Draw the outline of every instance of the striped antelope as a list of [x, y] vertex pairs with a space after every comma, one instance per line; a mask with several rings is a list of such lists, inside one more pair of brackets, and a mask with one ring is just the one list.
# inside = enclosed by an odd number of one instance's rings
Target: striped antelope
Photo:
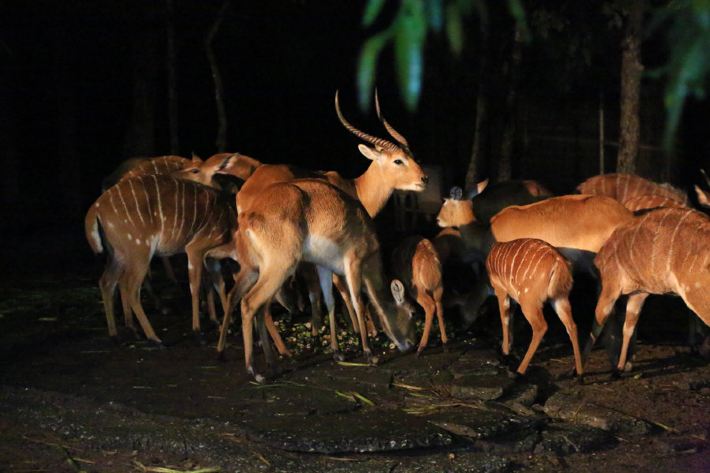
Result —
[[642, 307], [648, 295], [672, 293], [679, 295], [690, 309], [698, 315], [706, 325], [710, 325], [710, 296], [707, 290], [710, 285], [710, 219], [702, 213], [689, 209], [659, 209], [650, 212], [617, 229], [600, 250], [594, 261], [601, 275], [602, 289], [595, 311], [595, 323], [584, 353], [585, 358], [591, 349], [619, 296], [628, 294], [621, 352], [616, 371], [617, 375], [625, 367], [629, 342], [634, 331]]
[[391, 257], [393, 274], [397, 277], [392, 283], [392, 293], [398, 292], [403, 300], [405, 286], [407, 291], [425, 311], [425, 327], [417, 351], [418, 356], [427, 345], [435, 312], [438, 320], [442, 343], [446, 345], [448, 341], [444, 322], [442, 300], [443, 292], [442, 269], [437, 252], [433, 245], [429, 240], [419, 236], [413, 236], [404, 239], [400, 245], [394, 250]]
[[[377, 94], [374, 99], [378, 116], [394, 142], [368, 134], [356, 128], [346, 120], [340, 108], [338, 91], [336, 92], [334, 102], [337, 115], [342, 125], [353, 134], [367, 143], [358, 145], [359, 152], [372, 161], [367, 170], [356, 179], [346, 179], [336, 172], [315, 173], [287, 165], [264, 165], [258, 168], [245, 183], [238, 195], [237, 209], [240, 214], [262, 199], [271, 184], [304, 177], [325, 179], [360, 202], [371, 218], [379, 213], [395, 190], [423, 191], [426, 187], [429, 178], [414, 159], [407, 140], [382, 115]], [[344, 300], [356, 332], [359, 332], [359, 324], [346, 284], [336, 276], [334, 282]], [[324, 288], [321, 282], [321, 286], [329, 316], [331, 331], [335, 330], [335, 304], [332, 295], [332, 288]], [[337, 338], [331, 337], [331, 344], [335, 358], [341, 357], [337, 344]], [[314, 312], [313, 325], [315, 331], [320, 324], [320, 316]], [[314, 301], [317, 296], [312, 287], [308, 298]]]
[[683, 191], [665, 183], [661, 184], [654, 182], [636, 175], [629, 174], [614, 173], [594, 176], [588, 179], [577, 186], [577, 190], [582, 194], [603, 195], [613, 198], [625, 205], [627, 201], [641, 195], [653, 195], [665, 197], [677, 201], [687, 207], [687, 197]]
[[[333, 305], [332, 296], [332, 274], [336, 273], [344, 276], [357, 315], [363, 351], [371, 363], [377, 363], [367, 343], [361, 291], [363, 285], [388, 337], [402, 350], [406, 350], [412, 345], [413, 333], [410, 309], [391, 300], [383, 277], [379, 246], [371, 219], [359, 203], [335, 187], [321, 180], [305, 179], [273, 184], [267, 188], [263, 197], [238, 215], [239, 231], [235, 235], [238, 260], [242, 266], [233, 298], [241, 298], [242, 330], [247, 370], [259, 381], [264, 379], [254, 371], [252, 355], [253, 318], [257, 317], [262, 341], [269, 339], [261, 319], [272, 298], [301, 261], [312, 263], [318, 267], [319, 278], [329, 307]], [[223, 353], [231, 310], [228, 310], [223, 321], [217, 352]], [[331, 345], [337, 349], [335, 326], [331, 323]]]
[[183, 252], [187, 253], [190, 288], [192, 295], [193, 330], [199, 331], [199, 292], [203, 259], [215, 248], [215, 257], [224, 257], [234, 249], [223, 245], [230, 240], [235, 226], [233, 212], [217, 191], [195, 183], [183, 181], [170, 176], [150, 175], [123, 179], [100, 196], [87, 213], [85, 221], [86, 237], [93, 251], [98, 254], [106, 250], [108, 254], [107, 266], [100, 280], [100, 284], [110, 336], [117, 336], [113, 307], [113, 296], [117, 282], [119, 283], [126, 325], [133, 330], [132, 310], [135, 313], [147, 338], [160, 343], [142, 307], [140, 300], [140, 287], [146, 275], [152, 255], [167, 256]]
[[654, 194], [645, 194], [629, 198], [623, 204], [626, 208], [633, 212], [636, 212], [644, 210], [649, 210], [659, 208], [687, 208], [687, 206], [677, 200], [667, 197]]
[[[130, 158], [122, 162], [110, 175], [103, 179], [102, 184], [102, 192], [106, 190], [117, 183], [122, 179], [129, 177], [134, 177], [144, 175], [167, 175], [184, 168], [190, 164], [190, 160], [181, 156], [173, 155], [167, 155], [155, 157], [138, 157]], [[177, 278], [168, 257], [162, 257], [161, 261], [168, 279], [177, 284]], [[146, 279], [146, 288], [158, 306], [160, 302]]]
[[547, 329], [542, 309], [545, 302], [551, 299], [554, 310], [564, 325], [572, 343], [577, 374], [581, 376], [583, 372], [577, 335], [577, 328], [573, 320], [569, 297], [573, 282], [569, 263], [555, 248], [539, 239], [524, 238], [502, 243], [495, 243], [486, 260], [486, 266], [491, 284], [498, 299], [503, 334], [502, 351], [505, 356], [510, 353], [509, 326], [510, 298], [519, 303], [523, 313], [532, 328], [532, 338], [527, 351], [517, 370], [520, 375], [524, 374]]
[[123, 178], [154, 174], [159, 175], [166, 175], [178, 170], [182, 169], [190, 164], [190, 160], [181, 156], [173, 155], [166, 155], [155, 157], [140, 157], [130, 158], [124, 161], [108, 176], [102, 182], [102, 191], [106, 190], [117, 183]]

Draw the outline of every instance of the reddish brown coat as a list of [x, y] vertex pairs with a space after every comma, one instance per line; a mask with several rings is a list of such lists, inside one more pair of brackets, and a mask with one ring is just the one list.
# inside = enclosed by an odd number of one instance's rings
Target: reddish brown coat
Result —
[[442, 269], [438, 254], [431, 241], [419, 236], [413, 236], [404, 239], [398, 247], [392, 252], [392, 269], [395, 276], [401, 280], [409, 293], [425, 311], [425, 327], [416, 353], [421, 353], [427, 345], [435, 312], [436, 313], [440, 331], [442, 343], [446, 344], [448, 340], [446, 334], [442, 301], [443, 292]]
[[706, 324], [710, 325], [710, 221], [705, 214], [689, 209], [658, 209], [638, 217], [632, 222], [616, 230], [596, 256], [595, 263], [601, 274], [602, 289], [595, 312], [597, 326], [603, 326], [617, 298], [621, 295], [629, 294], [621, 355], [618, 368], [622, 369], [625, 365], [629, 340], [638, 320], [639, 313], [647, 296], [651, 294], [673, 293], [679, 295], [686, 303]]
[[[120, 280], [122, 301], [127, 324], [132, 327], [131, 310], [135, 312], [147, 337], [159, 342], [140, 304], [139, 289], [147, 272], [149, 263], [153, 255], [166, 256], [184, 252], [188, 255], [191, 290], [193, 294], [193, 329], [199, 330], [199, 318], [197, 300], [203, 260], [210, 250], [215, 249], [222, 251], [231, 238], [235, 227], [234, 215], [228, 204], [222, 200], [217, 192], [207, 187], [168, 176], [152, 175], [124, 179], [101, 195], [88, 211], [85, 221], [86, 237], [94, 252], [101, 253], [107, 245], [109, 249], [109, 262], [100, 283], [108, 322], [110, 335], [117, 335], [113, 313], [113, 294], [116, 284]], [[103, 237], [99, 231], [100, 225]]]
[[683, 204], [687, 204], [687, 197], [684, 192], [668, 184], [660, 184], [633, 174], [614, 173], [594, 176], [577, 186], [577, 190], [582, 194], [604, 195], [615, 199], [622, 203], [636, 196], [643, 195], [656, 195], [666, 197], [677, 201]]
[[548, 300], [552, 300], [554, 308], [567, 330], [573, 346], [577, 373], [582, 374], [581, 360], [578, 343], [576, 326], [573, 320], [568, 298], [573, 282], [569, 263], [558, 251], [549, 244], [539, 239], [524, 238], [502, 243], [495, 243], [486, 260], [486, 266], [491, 284], [498, 298], [503, 332], [503, 353], [508, 354], [510, 349], [509, 334], [509, 314], [511, 298], [518, 302], [533, 331], [532, 339], [526, 354], [518, 369], [519, 373], [524, 374], [547, 328], [542, 311], [543, 304]]

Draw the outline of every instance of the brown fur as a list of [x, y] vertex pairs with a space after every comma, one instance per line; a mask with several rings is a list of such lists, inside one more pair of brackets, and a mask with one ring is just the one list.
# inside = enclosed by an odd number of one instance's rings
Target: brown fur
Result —
[[172, 174], [182, 179], [200, 183], [213, 188], [220, 189], [219, 184], [213, 179], [215, 175], [219, 174], [232, 176], [245, 181], [263, 164], [260, 161], [245, 155], [238, 153], [218, 153], [203, 161], [200, 157], [193, 156], [192, 162]]
[[550, 244], [538, 239], [524, 238], [502, 243], [495, 243], [486, 260], [486, 266], [491, 284], [498, 299], [502, 325], [503, 338], [502, 351], [507, 355], [510, 351], [509, 328], [510, 298], [518, 302], [533, 331], [532, 339], [525, 356], [517, 370], [520, 374], [524, 374], [547, 329], [542, 310], [543, 304], [548, 300], [552, 300], [554, 309], [565, 326], [573, 346], [577, 374], [582, 375], [582, 368], [576, 326], [573, 320], [568, 297], [573, 283], [569, 262]]
[[392, 265], [393, 273], [402, 281], [410, 296], [414, 298], [425, 311], [425, 327], [416, 353], [421, 353], [427, 345], [435, 312], [437, 314], [442, 343], [448, 343], [443, 315], [442, 297], [443, 293], [442, 270], [437, 252], [430, 241], [418, 236], [406, 238], [394, 251], [392, 255]]
[[632, 212], [636, 212], [642, 210], [654, 209], [663, 207], [664, 208], [686, 208], [688, 207], [681, 202], [667, 197], [651, 194], [646, 195], [639, 195], [629, 198], [622, 202], [623, 205]]
[[617, 298], [621, 295], [629, 294], [621, 354], [617, 368], [621, 370], [625, 366], [629, 341], [639, 317], [639, 313], [647, 296], [651, 294], [673, 293], [679, 295], [686, 303], [706, 324], [710, 325], [710, 238], [710, 219], [702, 213], [688, 209], [660, 209], [652, 211], [617, 229], [595, 257], [595, 264], [601, 273], [602, 289], [595, 311], [596, 324], [601, 327], [605, 322]]
[[[239, 230], [236, 235], [238, 259], [243, 265], [230, 298], [230, 305], [241, 298], [242, 324], [247, 369], [258, 378], [253, 369], [252, 358], [252, 335], [253, 319], [260, 316], [278, 289], [295, 270], [300, 260], [318, 265], [321, 284], [332, 281], [332, 273], [344, 275], [357, 314], [363, 350], [371, 358], [364, 322], [361, 289], [363, 283], [388, 335], [402, 349], [408, 348], [411, 324], [386, 296], [378, 244], [371, 219], [359, 203], [328, 183], [312, 178], [273, 184], [265, 189], [265, 198], [255, 200], [248, 209], [242, 209], [238, 217]], [[223, 352], [231, 310], [228, 310], [221, 330], [218, 351]], [[331, 319], [331, 344], [337, 352], [337, 340], [335, 325]], [[270, 331], [272, 338], [278, 337], [278, 332]]]
[[615, 199], [622, 203], [636, 196], [643, 195], [656, 195], [666, 197], [681, 203], [687, 206], [687, 197], [684, 192], [668, 184], [660, 184], [638, 176], [630, 174], [614, 173], [594, 176], [577, 186], [577, 190], [582, 194], [604, 195]]
[[[140, 286], [146, 275], [152, 255], [165, 256], [186, 252], [188, 257], [193, 307], [193, 330], [199, 330], [199, 290], [203, 259], [210, 250], [220, 248], [229, 241], [234, 230], [234, 220], [229, 207], [220, 201], [217, 192], [206, 187], [167, 176], [152, 175], [126, 178], [101, 195], [88, 211], [85, 221], [86, 236], [93, 250], [100, 254], [106, 245], [109, 250], [108, 263], [100, 283], [110, 335], [117, 335], [113, 311], [113, 295], [117, 282], [120, 286], [126, 325], [133, 328], [132, 311], [136, 313], [147, 338], [160, 343], [143, 310], [139, 296]], [[99, 234], [99, 224], [103, 232], [103, 238]]]
[[608, 197], [585, 195], [570, 195], [552, 198], [524, 206], [511, 206], [498, 213], [491, 221], [491, 229], [496, 241], [503, 242], [521, 238], [537, 238], [557, 247], [574, 248], [593, 252], [597, 252], [615, 229], [633, 219], [633, 214], [616, 201]]

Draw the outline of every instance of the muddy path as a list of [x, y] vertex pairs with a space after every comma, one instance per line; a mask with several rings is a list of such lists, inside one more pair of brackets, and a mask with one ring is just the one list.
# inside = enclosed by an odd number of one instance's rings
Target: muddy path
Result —
[[[321, 336], [311, 338], [304, 319], [282, 320], [287, 341], [298, 355], [280, 363], [281, 373], [265, 385], [255, 385], [243, 370], [240, 335], [235, 327], [225, 363], [215, 359], [214, 332], [208, 332], [203, 345], [191, 337], [185, 299], [175, 296], [170, 314], [150, 317], [168, 347], [162, 350], [124, 334], [121, 344], [108, 341], [100, 299], [92, 277], [79, 276], [5, 281], [0, 291], [0, 472], [146, 472], [169, 468], [179, 471], [388, 471], [642, 471], [710, 471], [708, 436], [710, 428], [710, 366], [683, 346], [677, 336], [664, 336], [663, 328], [651, 315], [642, 332], [632, 372], [612, 382], [604, 350], [593, 352], [584, 386], [564, 376], [574, 364], [559, 321], [548, 318], [551, 330], [536, 355], [526, 380], [517, 380], [497, 355], [497, 320], [489, 316], [477, 321], [473, 332], [456, 333], [451, 349], [445, 351], [436, 343], [419, 358], [392, 352], [385, 338], [377, 342], [383, 361], [379, 367], [363, 366], [350, 333], [340, 332], [350, 355], [347, 363], [337, 365], [323, 348], [328, 342]], [[529, 338], [524, 330], [516, 338], [516, 354], [521, 355]]]

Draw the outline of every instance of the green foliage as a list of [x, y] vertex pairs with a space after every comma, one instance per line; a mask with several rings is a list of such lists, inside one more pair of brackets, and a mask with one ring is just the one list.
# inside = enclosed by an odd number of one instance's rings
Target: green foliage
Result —
[[[369, 38], [364, 44], [360, 53], [357, 74], [357, 81], [359, 104], [363, 111], [368, 109], [374, 86], [379, 56], [385, 46], [392, 42], [394, 48], [396, 69], [399, 87], [406, 106], [411, 112], [416, 109], [421, 91], [424, 63], [424, 51], [428, 32], [438, 33], [445, 29], [450, 49], [458, 57], [463, 50], [465, 42], [464, 20], [468, 16], [485, 11], [482, 0], [392, 0], [399, 1], [400, 7], [389, 26]], [[368, 27], [373, 25], [382, 11], [385, 4], [385, 0], [368, 0], [363, 15], [363, 26]], [[528, 36], [525, 11], [521, 0], [507, 0], [507, 5], [511, 14], [522, 27], [524, 38]]]
[[666, 76], [666, 83], [664, 100], [667, 113], [666, 128], [664, 134], [663, 144], [667, 150], [672, 148], [674, 137], [676, 133], [686, 98], [692, 96], [703, 99], [710, 69], [710, 0], [676, 0], [658, 11], [653, 27], [662, 22], [669, 22], [668, 41], [670, 48], [670, 59], [668, 64], [660, 70], [651, 72], [651, 76]]

